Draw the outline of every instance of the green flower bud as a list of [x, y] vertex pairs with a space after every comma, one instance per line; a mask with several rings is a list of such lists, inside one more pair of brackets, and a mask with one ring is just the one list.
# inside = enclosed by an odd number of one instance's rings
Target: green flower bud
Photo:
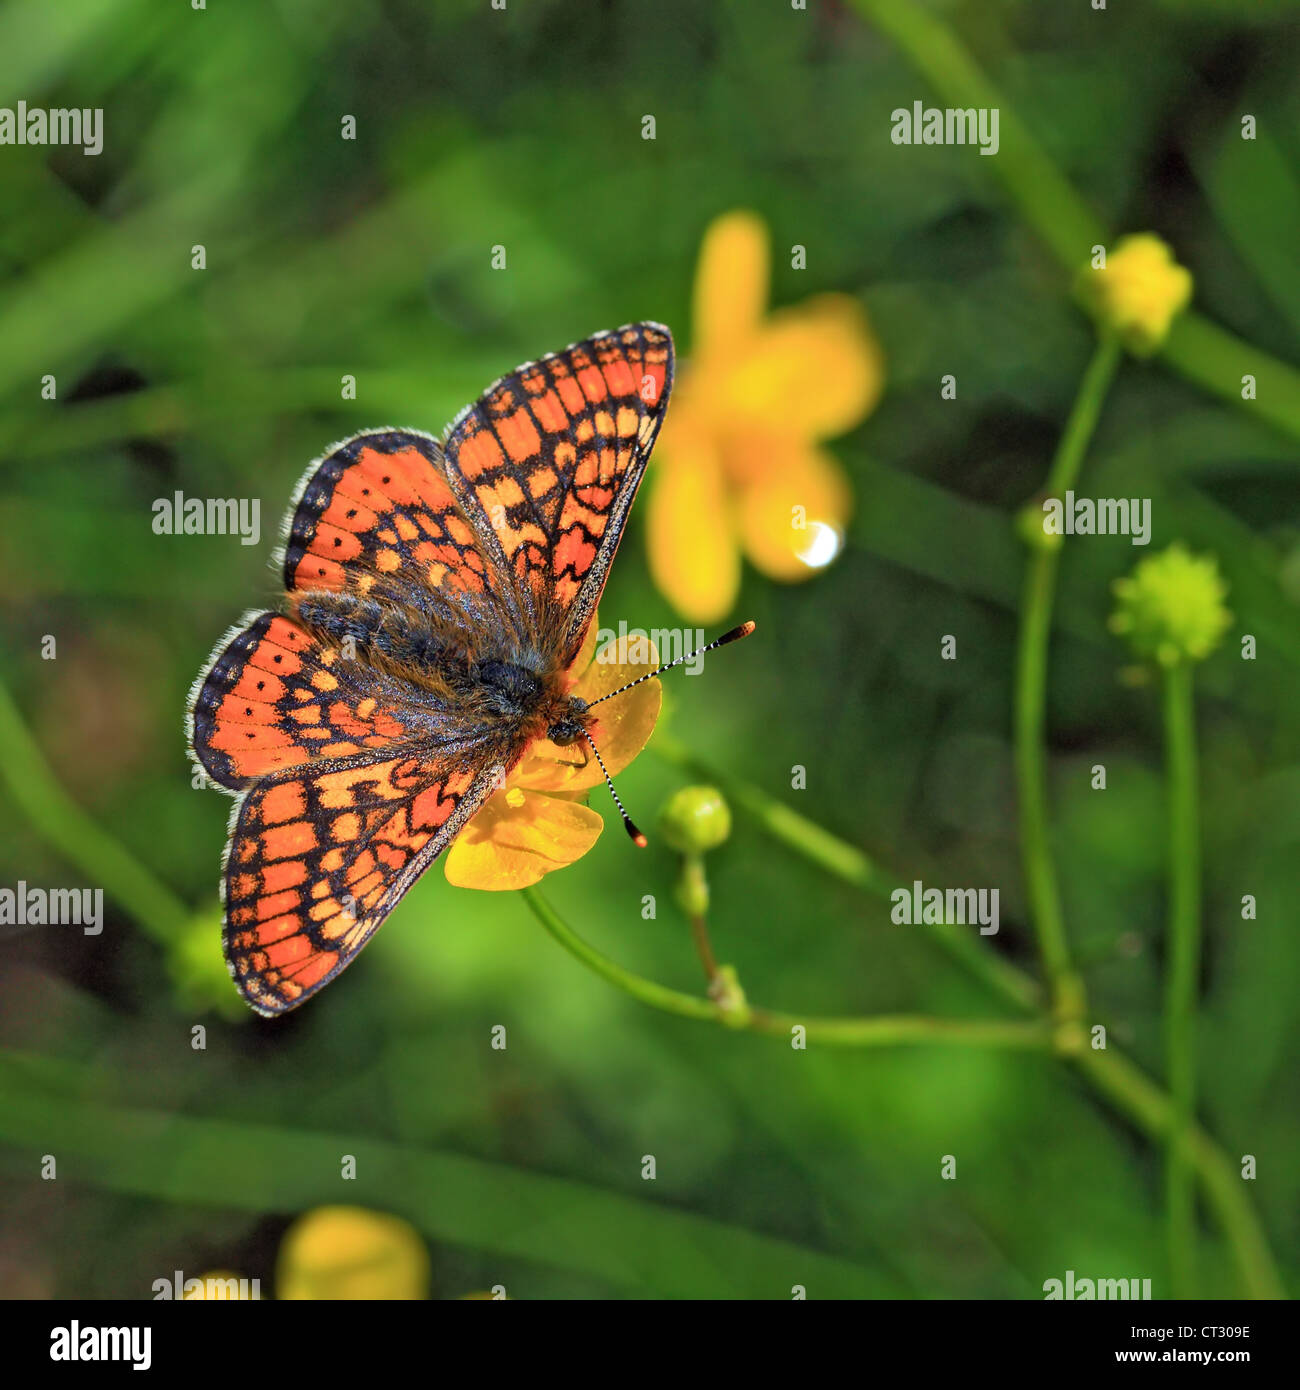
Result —
[[1183, 662], [1204, 660], [1218, 644], [1233, 617], [1223, 603], [1228, 589], [1212, 556], [1195, 557], [1177, 542], [1162, 553], [1141, 561], [1130, 576], [1115, 581], [1112, 588], [1119, 602], [1108, 623], [1112, 631], [1126, 639], [1138, 656], [1167, 668]]
[[1046, 528], [1047, 514], [1042, 507], [1046, 497], [1038, 496], [1027, 503], [1016, 513], [1015, 526], [1020, 539], [1031, 549], [1051, 551], [1060, 550], [1064, 537], [1059, 531], [1049, 532]]
[[660, 812], [659, 825], [664, 839], [674, 848], [683, 854], [699, 854], [719, 846], [728, 838], [731, 828], [730, 810], [720, 791], [715, 788], [696, 786], [681, 789], [671, 797]]
[[747, 1026], [752, 1016], [735, 968], [730, 965], [721, 965], [709, 987], [708, 994], [722, 1010], [722, 1022], [734, 1027], [742, 1028]]

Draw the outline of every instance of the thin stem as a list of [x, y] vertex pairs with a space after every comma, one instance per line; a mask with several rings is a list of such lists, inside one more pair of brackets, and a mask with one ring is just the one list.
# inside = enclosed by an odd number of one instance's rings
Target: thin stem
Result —
[[906, 1015], [859, 1018], [822, 1018], [748, 1008], [733, 1011], [709, 999], [673, 990], [624, 969], [593, 948], [560, 917], [534, 887], [519, 890], [533, 914], [558, 943], [589, 968], [628, 995], [654, 1008], [683, 1017], [713, 1022], [790, 1040], [801, 1027], [806, 1041], [845, 1046], [885, 1046], [924, 1043], [1015, 1049], [1048, 1050], [1051, 1042], [1050, 1028], [1043, 1022], [956, 1020]]
[[[1018, 644], [1014, 701], [1014, 738], [1023, 870], [1034, 929], [1055, 1008], [1061, 1016], [1078, 1017], [1082, 1011], [1081, 983], [1072, 970], [1048, 828], [1045, 754], [1047, 662], [1059, 556], [1057, 549], [1035, 546], [1026, 566]], [[1073, 487], [1122, 352], [1117, 342], [1108, 337], [1099, 341], [1082, 379], [1048, 476], [1047, 491], [1060, 495]]]
[[718, 966], [712, 947], [706, 920], [703, 915], [691, 915], [690, 922], [692, 937], [708, 981], [712, 982], [718, 974]]
[[1169, 781], [1169, 916], [1164, 1011], [1166, 1074], [1173, 1116], [1165, 1154], [1167, 1249], [1172, 1287], [1178, 1297], [1195, 1297], [1195, 1194], [1185, 1140], [1195, 1113], [1195, 1014], [1200, 962], [1200, 863], [1193, 686], [1190, 665], [1182, 663], [1165, 672], [1163, 690], [1165, 747]]
[[[664, 733], [658, 733], [648, 747], [674, 765], [722, 789], [733, 805], [751, 815], [774, 839], [863, 892], [887, 898], [895, 885], [859, 850], [777, 802], [760, 789], [722, 773]], [[1194, 1125], [1189, 1132], [1189, 1157], [1199, 1177], [1201, 1189], [1231, 1247], [1243, 1286], [1251, 1298], [1274, 1299], [1286, 1296], [1266, 1236], [1233, 1164], [1212, 1137]], [[1076, 1049], [1065, 1055], [1096, 1092], [1155, 1142], [1162, 1143], [1170, 1127], [1171, 1104], [1168, 1095], [1114, 1045], [1104, 1050]], [[1024, 973], [1004, 962], [981, 942], [960, 938], [990, 965], [985, 970], [963, 953], [953, 952], [991, 991], [1028, 1012], [1035, 1010], [1036, 986]]]
[[[862, 852], [755, 786], [711, 767], [670, 735], [660, 729], [647, 747], [650, 752], [672, 765], [720, 787], [733, 807], [743, 810], [773, 838], [841, 881], [887, 902], [899, 883], [881, 870]], [[1037, 1013], [1041, 1002], [1041, 990], [1032, 978], [973, 938], [969, 928], [946, 924], [923, 924], [923, 929], [965, 971], [1023, 1014]]]
[[[1229, 1242], [1244, 1288], [1251, 1299], [1282, 1299], [1286, 1295], [1265, 1234], [1238, 1170], [1219, 1145], [1194, 1122], [1184, 1130], [1187, 1155], [1200, 1179], [1201, 1190]], [[1110, 1046], [1104, 1050], [1083, 1049], [1073, 1059], [1076, 1070], [1086, 1077], [1095, 1090], [1135, 1123], [1144, 1134], [1158, 1142], [1166, 1140], [1174, 1129], [1173, 1105], [1169, 1096], [1118, 1049]]]
[[[861, 15], [895, 43], [914, 69], [930, 83], [946, 106], [999, 111], [1000, 141], [997, 157], [979, 161], [979, 172], [1001, 181], [1023, 221], [1041, 237], [1066, 273], [1075, 276], [1092, 245], [1109, 243], [1110, 235], [1034, 136], [1031, 125], [1020, 117], [1007, 93], [987, 76], [951, 26], [939, 15], [911, 0], [850, 0]], [[1190, 308], [1178, 317], [1161, 352], [1168, 365], [1203, 390], [1272, 424], [1293, 439], [1300, 438], [1300, 375], [1292, 365], [1266, 354], [1259, 346], [1242, 340]], [[1245, 405], [1239, 386], [1243, 374], [1249, 372], [1257, 379], [1257, 395]]]
[[173, 942], [190, 915], [185, 905], [94, 820], [76, 804], [56, 778], [24, 722], [7, 689], [0, 684], [0, 776], [7, 782], [13, 803], [21, 809], [44, 839], [123, 907], [157, 942]]

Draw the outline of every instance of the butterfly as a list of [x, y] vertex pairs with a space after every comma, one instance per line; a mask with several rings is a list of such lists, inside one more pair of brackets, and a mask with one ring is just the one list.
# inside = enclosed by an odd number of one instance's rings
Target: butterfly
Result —
[[192, 755], [210, 780], [235, 796], [222, 878], [224, 956], [237, 989], [256, 1012], [273, 1017], [297, 1006], [331, 981], [357, 956], [408, 889], [460, 832], [537, 739], [590, 746], [591, 707], [566, 691], [565, 673], [583, 644], [667, 407], [675, 369], [671, 333], [658, 323], [642, 322], [597, 335], [518, 367], [456, 416], [441, 440], [410, 429], [363, 431], [328, 450], [303, 476], [284, 526], [283, 598], [277, 611], [249, 612], [220, 642], [190, 693], [188, 733]]

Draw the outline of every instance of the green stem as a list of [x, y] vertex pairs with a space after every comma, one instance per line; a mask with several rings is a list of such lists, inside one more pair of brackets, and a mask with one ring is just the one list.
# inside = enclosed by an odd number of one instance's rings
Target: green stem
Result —
[[[1083, 1013], [1082, 986], [1071, 965], [1048, 827], [1045, 746], [1047, 663], [1060, 550], [1036, 543], [1027, 562], [1018, 642], [1014, 704], [1014, 737], [1023, 869], [1032, 920], [1053, 1002], [1059, 1016], [1077, 1018]], [[1047, 492], [1059, 496], [1074, 486], [1122, 352], [1114, 338], [1101, 338], [1084, 374], [1049, 473]]]
[[[837, 875], [862, 891], [887, 896], [892, 885], [858, 850], [770, 799], [764, 791], [722, 773], [666, 735], [658, 732], [649, 747], [674, 765], [722, 789], [734, 805], [750, 813], [771, 836], [819, 866], [844, 865], [850, 872]], [[1229, 1158], [1208, 1134], [1193, 1126], [1189, 1134], [1189, 1156], [1199, 1178], [1201, 1189], [1229, 1243], [1244, 1287], [1251, 1298], [1274, 1299], [1286, 1296], [1264, 1232]], [[1073, 1066], [1086, 1078], [1096, 1093], [1133, 1121], [1153, 1142], [1162, 1143], [1170, 1127], [1171, 1099], [1118, 1049], [1094, 1050], [1087, 1046], [1065, 1052]], [[1037, 992], [1032, 980], [974, 941], [974, 949], [993, 963], [989, 970], [973, 970], [996, 994], [1032, 1013]], [[766, 813], [774, 806], [781, 815]]]
[[184, 904], [74, 802], [56, 778], [26, 726], [8, 690], [0, 684], [0, 776], [7, 782], [11, 798], [45, 840], [131, 914], [154, 939], [163, 944], [173, 942], [190, 915]]
[[[886, 901], [900, 883], [879, 869], [863, 851], [845, 842], [755, 786], [714, 769], [661, 729], [648, 746], [649, 751], [677, 768], [719, 787], [732, 805], [748, 814], [766, 833], [840, 881]], [[1041, 1005], [1041, 993], [1035, 980], [974, 939], [969, 928], [946, 923], [924, 925], [926, 931], [965, 971], [1022, 1013], [1035, 1014]]]
[[[985, 74], [952, 28], [938, 15], [910, 0], [851, 0], [864, 18], [896, 44], [913, 68], [928, 81], [947, 106], [999, 110], [1000, 143], [996, 157], [977, 160], [980, 170], [1001, 181], [1020, 215], [1050, 249], [1065, 272], [1074, 277], [1093, 245], [1110, 243], [1110, 234], [1033, 135], [1030, 123], [1021, 119], [1007, 95]], [[1201, 389], [1271, 424], [1293, 439], [1300, 438], [1300, 375], [1294, 366], [1273, 357], [1190, 309], [1178, 316], [1160, 353], [1166, 363]], [[1246, 372], [1256, 376], [1256, 400], [1243, 401], [1239, 383]]]
[[712, 948], [706, 918], [702, 915], [692, 915], [689, 920], [694, 944], [708, 981], [712, 982], [718, 974], [718, 964]]
[[[57, 782], [4, 688], [0, 685], [0, 770], [7, 778], [14, 801], [49, 842], [97, 878], [155, 936], [165, 941], [185, 918], [183, 905], [72, 801]], [[670, 761], [726, 789], [734, 804], [746, 810], [776, 839], [856, 888], [887, 898], [892, 886], [863, 853], [744, 782], [723, 776], [661, 733], [651, 745]], [[1230, 1161], [1209, 1136], [1194, 1126], [1188, 1131], [1189, 1154], [1208, 1202], [1228, 1238], [1246, 1289], [1255, 1298], [1281, 1298], [1283, 1289], [1264, 1234]], [[903, 1016], [817, 1021], [817, 1036], [829, 1043], [955, 1042], [970, 1045], [1037, 1047], [1037, 1024], [968, 1022]], [[1084, 1050], [1072, 1059], [1095, 1089], [1151, 1136], [1160, 1140], [1169, 1129], [1170, 1099], [1121, 1053]], [[600, 975], [648, 1003], [693, 1018], [736, 1024], [737, 1018], [715, 1003], [661, 988], [620, 969], [574, 935], [532, 890], [523, 890], [530, 907], [561, 944]], [[972, 972], [996, 994], [1032, 1013], [1038, 992], [1029, 978], [975, 942], [959, 940], [989, 962], [986, 966], [972, 964]], [[787, 1028], [810, 1021], [750, 1010], [749, 1028], [790, 1036]], [[970, 956], [953, 939], [953, 956], [970, 963]], [[651, 997], [636, 993], [643, 986]]]
[[905, 1015], [862, 1018], [819, 1018], [744, 1007], [741, 1011], [726, 1008], [712, 1000], [668, 988], [624, 969], [590, 946], [550, 906], [533, 886], [519, 891], [536, 918], [560, 945], [602, 978], [643, 1004], [675, 1015], [790, 1039], [795, 1028], [803, 1028], [807, 1041], [844, 1046], [887, 1046], [918, 1043], [933, 1043], [1015, 1049], [1046, 1050], [1050, 1045], [1050, 1031], [1045, 1023], [990, 1020], [954, 1020]]
[[1192, 673], [1189, 664], [1181, 663], [1164, 672], [1164, 729], [1169, 781], [1169, 919], [1164, 1011], [1166, 1071], [1173, 1121], [1167, 1142], [1165, 1167], [1167, 1244], [1172, 1289], [1178, 1297], [1195, 1297], [1195, 1196], [1185, 1140], [1195, 1117], [1195, 1016], [1200, 960], [1200, 860], [1197, 802], [1197, 771]]
[[[1257, 1299], [1279, 1299], [1287, 1297], [1265, 1235], [1239, 1172], [1218, 1144], [1194, 1122], [1184, 1130], [1186, 1152], [1199, 1177], [1202, 1193], [1228, 1239], [1242, 1283], [1249, 1297]], [[1073, 1059], [1076, 1070], [1085, 1076], [1094, 1089], [1134, 1122], [1141, 1131], [1156, 1142], [1166, 1141], [1175, 1128], [1173, 1101], [1126, 1056], [1113, 1047], [1102, 1050], [1084, 1049]]]

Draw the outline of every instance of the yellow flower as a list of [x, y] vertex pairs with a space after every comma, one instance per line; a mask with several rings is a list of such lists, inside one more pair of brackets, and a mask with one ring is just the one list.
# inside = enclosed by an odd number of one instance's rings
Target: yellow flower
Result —
[[699, 622], [717, 621], [731, 609], [739, 589], [741, 551], [765, 574], [784, 583], [807, 578], [829, 563], [841, 547], [852, 504], [851, 486], [837, 459], [819, 444], [856, 426], [876, 404], [883, 384], [883, 358], [861, 305], [848, 295], [824, 294], [767, 314], [769, 246], [765, 224], [754, 214], [738, 210], [719, 217], [706, 231], [696, 272], [692, 361], [677, 384], [658, 447], [648, 511], [650, 566], [657, 585], [681, 613]]
[[325, 1206], [305, 1214], [286, 1233], [277, 1258], [276, 1293], [281, 1300], [417, 1300], [429, 1297], [430, 1262], [423, 1239], [409, 1223], [394, 1216], [349, 1206]]
[[1088, 268], [1081, 272], [1079, 286], [1082, 296], [1099, 323], [1118, 334], [1125, 347], [1138, 356], [1148, 356], [1160, 347], [1166, 338], [1173, 319], [1190, 301], [1193, 284], [1191, 273], [1175, 261], [1168, 245], [1152, 233], [1125, 236], [1110, 254], [1104, 268]]
[[[517, 889], [537, 883], [544, 875], [574, 862], [593, 847], [605, 824], [600, 814], [581, 803], [591, 789], [605, 782], [598, 763], [582, 741], [564, 747], [539, 739], [455, 840], [446, 855], [446, 880], [459, 887], [493, 890]], [[593, 616], [582, 647], [570, 669], [569, 692], [591, 704], [658, 666], [655, 646], [643, 637], [625, 636], [595, 652], [599, 621]], [[652, 678], [602, 705], [590, 734], [612, 777], [627, 766], [646, 744], [659, 715], [661, 683]]]

